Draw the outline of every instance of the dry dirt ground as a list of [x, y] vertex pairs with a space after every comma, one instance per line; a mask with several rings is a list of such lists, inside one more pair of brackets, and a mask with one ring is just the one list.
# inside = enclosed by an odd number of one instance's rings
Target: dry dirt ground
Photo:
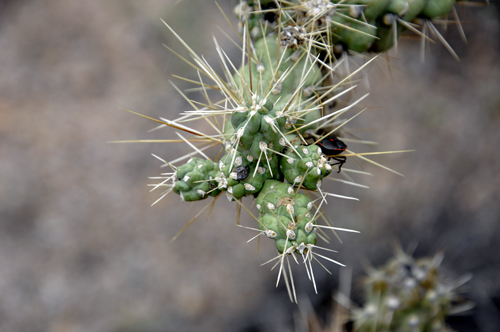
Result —
[[[111, 140], [174, 137], [171, 130], [147, 133], [155, 124], [119, 109], [123, 107], [154, 117], [172, 118], [190, 107], [168, 82], [172, 74], [196, 77], [189, 67], [162, 46], [162, 42], [186, 54], [158, 18], [163, 18], [212, 63], [217, 64], [211, 35], [215, 34], [232, 57], [239, 53], [215, 26], [230, 32], [215, 5], [209, 1], [137, 0], [78, 1], [74, 0], [0, 1], [0, 331], [45, 331], [49, 332], [130, 331], [292, 331], [298, 308], [290, 304], [283, 286], [274, 289], [276, 272], [258, 265], [274, 255], [272, 244], [262, 240], [258, 255], [254, 244], [244, 243], [254, 234], [235, 226], [235, 206], [226, 202], [218, 202], [211, 219], [201, 218], [174, 243], [168, 242], [205, 203], [193, 204], [182, 202], [174, 194], [153, 207], [149, 206], [159, 195], [149, 192], [147, 177], [158, 175], [160, 163], [151, 153], [170, 159], [180, 156], [186, 148], [180, 145], [148, 144], [107, 144]], [[419, 40], [408, 38], [401, 41], [397, 60], [391, 52], [391, 70], [382, 62], [371, 69], [370, 109], [353, 124], [359, 137], [380, 142], [379, 150], [415, 149], [412, 153], [375, 158], [404, 174], [404, 178], [373, 166], [362, 166], [374, 176], [355, 179], [371, 188], [367, 190], [331, 184], [336, 193], [360, 197], [360, 202], [331, 201], [328, 212], [338, 226], [359, 229], [362, 234], [344, 236], [344, 245], [334, 241], [330, 246], [341, 251], [335, 258], [352, 267], [354, 279], [362, 275], [362, 261], [381, 264], [391, 255], [391, 239], [398, 238], [405, 246], [418, 241], [417, 257], [445, 250], [444, 270], [452, 278], [471, 272], [475, 275], [464, 294], [478, 305], [469, 318], [455, 321], [459, 331], [500, 331], [500, 268], [500, 31], [497, 6], [465, 9], [464, 28], [470, 42], [465, 46], [453, 25], [444, 33], [462, 60], [457, 62], [439, 45], [433, 46], [423, 65], [419, 60]], [[339, 267], [332, 267], [333, 276], [317, 270], [320, 295], [315, 295], [303, 269], [295, 273], [301, 299], [308, 298], [323, 320], [338, 282]], [[231, 1], [220, 1], [221, 6], [230, 11]], [[252, 225], [250, 217], [243, 217], [241, 222]]]

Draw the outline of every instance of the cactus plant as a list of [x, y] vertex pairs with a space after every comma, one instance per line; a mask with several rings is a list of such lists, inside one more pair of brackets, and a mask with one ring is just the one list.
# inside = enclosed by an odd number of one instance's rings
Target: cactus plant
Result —
[[[176, 120], [152, 120], [189, 134], [194, 137], [178, 136], [194, 151], [172, 162], [163, 161], [172, 169], [172, 173], [165, 173], [154, 189], [168, 187], [160, 198], [173, 191], [186, 201], [197, 201], [212, 197], [216, 199], [223, 194], [240, 206], [242, 197], [251, 196], [256, 198], [258, 228], [253, 229], [275, 241], [280, 267], [278, 282], [283, 273], [291, 296], [295, 300], [293, 282], [289, 283], [284, 264], [286, 257], [297, 255], [302, 256], [309, 276], [316, 288], [312, 271], [312, 261], [316, 256], [341, 265], [332, 259], [314, 252], [318, 236], [325, 237], [321, 227], [344, 231], [351, 230], [318, 224], [322, 205], [328, 196], [340, 196], [322, 190], [322, 181], [333, 172], [328, 158], [336, 155], [326, 155], [319, 142], [332, 135], [342, 138], [344, 125], [351, 120], [344, 118], [347, 112], [357, 108], [367, 94], [347, 105], [335, 105], [335, 101], [352, 92], [357, 86], [353, 82], [376, 57], [372, 58], [355, 70], [344, 75], [338, 70], [339, 56], [367, 52], [384, 52], [397, 43], [398, 36], [407, 28], [427, 39], [426, 30], [429, 26], [438, 39], [443, 40], [431, 23], [432, 19], [445, 15], [453, 8], [454, 0], [354, 0], [342, 1], [314, 0], [268, 1], [249, 0], [240, 2], [233, 10], [239, 21], [239, 37], [242, 42], [242, 64], [238, 69], [215, 41], [223, 73], [219, 74], [203, 57], [196, 54], [169, 25], [164, 23], [189, 52], [192, 60], [181, 58], [199, 71], [199, 87], [208, 101], [203, 104], [187, 99], [193, 109], [186, 112]], [[216, 133], [207, 134], [187, 126], [189, 121], [204, 120]], [[203, 152], [212, 147], [222, 147], [223, 155], [215, 159], [210, 158]], [[207, 89], [214, 89], [222, 93], [223, 99], [214, 103], [208, 96]], [[346, 150], [345, 158], [358, 158], [376, 164], [361, 153]], [[189, 158], [185, 165], [174, 165]], [[417, 28], [420, 21], [422, 32]]]

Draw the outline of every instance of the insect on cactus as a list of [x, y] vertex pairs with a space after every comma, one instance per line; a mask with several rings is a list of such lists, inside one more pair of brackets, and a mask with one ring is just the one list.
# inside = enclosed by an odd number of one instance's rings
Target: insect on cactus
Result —
[[[359, 140], [346, 137], [345, 126], [363, 110], [349, 116], [369, 94], [365, 94], [349, 103], [345, 102], [361, 84], [366, 68], [378, 58], [369, 54], [384, 52], [397, 43], [398, 36], [407, 29], [421, 36], [423, 41], [431, 40], [428, 31], [447, 45], [432, 23], [434, 18], [448, 15], [450, 11], [455, 15], [453, 0], [344, 0], [340, 1], [318, 0], [250, 0], [239, 2], [233, 11], [238, 20], [238, 27], [234, 27], [223, 12], [241, 44], [241, 66], [237, 66], [215, 40], [215, 48], [221, 64], [221, 72], [216, 71], [204, 58], [195, 53], [165, 21], [166, 26], [188, 51], [191, 61], [178, 55], [198, 71], [199, 89], [206, 98], [206, 103], [194, 101], [184, 96], [192, 108], [175, 120], [149, 118], [167, 127], [176, 128], [179, 139], [187, 144], [190, 153], [170, 162], [159, 157], [172, 171], [154, 179], [161, 179], [152, 189], [166, 189], [155, 203], [172, 191], [185, 201], [196, 201], [224, 196], [250, 213], [258, 224], [252, 230], [273, 240], [279, 254], [270, 261], [279, 266], [278, 283], [283, 275], [292, 302], [296, 300], [289, 258], [298, 263], [297, 256], [301, 258], [316, 291], [312, 262], [321, 258], [339, 265], [343, 265], [317, 250], [334, 251], [317, 245], [317, 240], [329, 238], [325, 230], [357, 232], [334, 226], [321, 210], [328, 197], [352, 198], [328, 192], [322, 180], [334, 178], [343, 183], [357, 185], [347, 174], [351, 172], [364, 173], [347, 167], [352, 157], [390, 170], [365, 156], [371, 154], [394, 153], [398, 151], [355, 153], [344, 143]], [[344, 70], [348, 56], [362, 53], [360, 66]], [[242, 197], [254, 197], [258, 212], [255, 216], [242, 202]], [[204, 121], [211, 129], [212, 133], [203, 133], [188, 124], [193, 121]], [[218, 91], [222, 97], [219, 101], [213, 101], [208, 94], [209, 89]], [[211, 158], [204, 152], [215, 147], [221, 151], [216, 158]]]

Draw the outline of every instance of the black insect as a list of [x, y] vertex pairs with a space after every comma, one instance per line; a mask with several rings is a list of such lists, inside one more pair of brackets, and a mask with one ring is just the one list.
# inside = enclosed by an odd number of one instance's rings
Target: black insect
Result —
[[413, 268], [411, 264], [407, 263], [402, 263], [404, 264], [401, 264], [402, 269], [404, 272], [406, 276], [413, 276], [413, 271], [412, 273]]
[[275, 3], [271, 1], [267, 4], [261, 4], [261, 10], [266, 13], [264, 13], [263, 18], [264, 20], [269, 22], [270, 23], [274, 23], [277, 19], [278, 18], [277, 11], [270, 11], [277, 8], [276, 3]]
[[238, 166], [234, 168], [233, 172], [237, 173], [236, 174], [236, 179], [237, 181], [241, 181], [245, 180], [248, 176], [249, 174], [250, 168], [247, 164], [247, 166]]
[[333, 166], [335, 165], [339, 165], [338, 168], [339, 168], [338, 173], [340, 173], [342, 165], [346, 162], [346, 157], [337, 156], [342, 153], [347, 149], [347, 145], [336, 137], [334, 136], [331, 136], [324, 138], [317, 143], [321, 148], [322, 152], [328, 157], [328, 161], [334, 160], [337, 161], [329, 164]]

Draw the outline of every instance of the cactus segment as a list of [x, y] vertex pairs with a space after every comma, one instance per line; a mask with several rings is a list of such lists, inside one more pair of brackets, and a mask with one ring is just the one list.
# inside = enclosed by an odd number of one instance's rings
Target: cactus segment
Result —
[[276, 248], [280, 254], [292, 250], [301, 255], [304, 253], [304, 249], [311, 245], [315, 245], [317, 241], [317, 237], [313, 225], [317, 224], [312, 218], [310, 210], [310, 206], [311, 199], [304, 194], [300, 193], [297, 194], [295, 189], [291, 185], [278, 181], [270, 180], [265, 183], [256, 200], [257, 206], [260, 212], [259, 217], [259, 229], [275, 241]]
[[217, 168], [217, 164], [209, 160], [194, 157], [185, 164], [177, 168], [177, 180], [174, 186], [173, 191], [178, 194], [186, 201], [195, 201], [204, 199], [210, 196], [217, 196], [220, 192], [214, 180], [215, 176], [215, 171]]
[[[310, 145], [308, 146], [303, 146], [296, 149], [297, 153], [293, 149], [288, 149], [286, 153], [286, 157], [281, 158], [281, 162], [280, 164], [281, 170], [286, 180], [293, 185], [298, 185], [301, 183], [306, 188], [310, 190], [316, 190], [320, 185], [323, 178], [327, 176], [332, 172], [332, 168], [328, 163], [319, 146], [315, 145]], [[300, 156], [298, 158], [297, 152]]]

